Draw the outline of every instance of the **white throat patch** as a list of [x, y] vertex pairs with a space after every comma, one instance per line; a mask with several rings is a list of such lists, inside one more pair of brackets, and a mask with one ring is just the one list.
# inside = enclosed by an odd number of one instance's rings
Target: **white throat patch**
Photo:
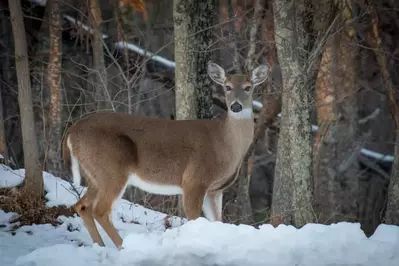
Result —
[[245, 108], [241, 110], [243, 111], [237, 112], [232, 112], [231, 110], [227, 111], [229, 112], [229, 116], [233, 117], [232, 118], [240, 120], [251, 119], [253, 118], [253, 110], [250, 108]]

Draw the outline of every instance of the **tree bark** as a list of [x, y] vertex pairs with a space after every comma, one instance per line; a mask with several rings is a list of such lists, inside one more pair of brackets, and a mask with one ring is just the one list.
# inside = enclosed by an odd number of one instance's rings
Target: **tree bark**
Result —
[[385, 216], [385, 223], [395, 225], [399, 225], [399, 207], [398, 209], [399, 203], [399, 129], [396, 129], [396, 137], [395, 144], [394, 159], [392, 167], [390, 182], [388, 189], [387, 204], [387, 208]]
[[212, 58], [211, 46], [213, 38], [213, 31], [211, 27], [214, 21], [215, 0], [202, 1], [201, 3], [193, 0], [174, 0], [173, 16], [174, 20], [174, 28], [175, 60], [176, 64], [175, 71], [175, 90], [176, 98], [175, 102], [176, 114], [176, 119], [180, 120], [193, 119], [210, 119], [213, 117], [212, 112], [212, 97], [211, 82], [207, 75], [207, 62]]
[[15, 52], [15, 60], [18, 84], [18, 98], [20, 110], [24, 156], [25, 168], [25, 187], [28, 192], [30, 192], [32, 197], [37, 199], [42, 197], [43, 193], [43, 182], [42, 171], [39, 159], [38, 146], [35, 128], [32, 98], [31, 85], [29, 73], [29, 64], [26, 41], [25, 28], [23, 21], [23, 14], [20, 0], [9, 0], [9, 5], [14, 42]]
[[[355, 96], [356, 82], [356, 48], [352, 44], [356, 41], [355, 30], [351, 24], [352, 14], [352, 7], [348, 1], [341, 1], [336, 4], [332, 2], [333, 8], [338, 10], [338, 21], [336, 29], [340, 29], [327, 39], [322, 57], [316, 82], [316, 97], [317, 117], [319, 128], [316, 138], [314, 158], [315, 194], [315, 209], [320, 223], [327, 223], [343, 221], [356, 221], [358, 217], [359, 185], [359, 167], [355, 156], [361, 147], [357, 141], [358, 133], [356, 100]], [[330, 9], [331, 4], [324, 7]]]
[[193, 42], [193, 37], [189, 38], [194, 32], [194, 7], [195, 5], [193, 0], [174, 0], [173, 16], [174, 22], [174, 36], [175, 50], [174, 54], [176, 66], [175, 67], [175, 108], [176, 120], [180, 120], [197, 119], [197, 114], [195, 84], [195, 75], [196, 75], [194, 50], [196, 45]]
[[390, 181], [388, 189], [386, 213], [385, 214], [385, 223], [390, 224], [399, 225], [399, 148], [399, 110], [397, 100], [397, 91], [394, 86], [388, 69], [387, 59], [381, 44], [381, 40], [377, 10], [373, 7], [369, 5], [372, 21], [372, 26], [370, 34], [367, 35], [367, 41], [373, 49], [379, 66], [386, 92], [396, 130], [396, 135], [394, 153], [394, 160], [392, 166]]
[[281, 125], [278, 147], [272, 202], [272, 223], [276, 225], [280, 223], [291, 224], [299, 227], [314, 221], [313, 209], [312, 170], [312, 155], [309, 92], [305, 83], [306, 79], [303, 75], [305, 57], [303, 51], [307, 40], [301, 15], [304, 8], [304, 2], [291, 0], [275, 0], [273, 7], [274, 12], [275, 32], [278, 59], [280, 64], [282, 76], [282, 102]]
[[[237, 204], [237, 208], [236, 219], [245, 224], [252, 224], [254, 221], [249, 188], [250, 184], [254, 158], [254, 144], [251, 149], [249, 149], [243, 161], [238, 178], [238, 184], [236, 196]], [[259, 27], [263, 12], [264, 0], [255, 0], [254, 3], [254, 13], [251, 26], [250, 27], [250, 40], [248, 52], [247, 57], [245, 64], [246, 73], [250, 73], [255, 67], [256, 61], [255, 54], [256, 56], [256, 47]], [[256, 126], [256, 131], [261, 126], [265, 131], [264, 125], [257, 123]], [[265, 93], [266, 84], [261, 85], [263, 93]], [[259, 133], [253, 141], [256, 142], [259, 140], [260, 135]]]
[[7, 164], [8, 164], [8, 151], [6, 139], [4, 123], [3, 106], [3, 102], [2, 91], [4, 86], [2, 85], [1, 84], [0, 91], [0, 163]]
[[47, 113], [49, 109], [50, 95], [48, 84], [46, 81], [47, 74], [46, 67], [48, 64], [50, 40], [49, 31], [49, 5], [46, 5], [40, 26], [35, 35], [37, 41], [30, 51], [31, 56], [30, 67], [33, 71], [31, 71], [31, 87], [33, 96], [33, 106], [40, 106], [40, 111], [35, 114], [35, 128], [38, 139], [39, 151], [39, 159], [43, 164], [43, 169], [47, 169], [46, 165], [47, 161], [49, 143], [48, 134], [48, 115]]
[[61, 72], [62, 52], [60, 16], [60, 8], [58, 0], [51, 0], [49, 3], [49, 15], [50, 48], [50, 52], [47, 76], [47, 80], [50, 91], [50, 103], [48, 117], [48, 145], [47, 166], [47, 170], [51, 173], [57, 176], [61, 175], [63, 170], [61, 162], [60, 150], [61, 138], [61, 103], [62, 99], [61, 88]]
[[[5, 54], [2, 58], [2, 66], [0, 74], [2, 81], [0, 85], [0, 143], [1, 147], [0, 149], [0, 153], [5, 159], [1, 160], [3, 164], [9, 165], [11, 163], [8, 151], [11, 150], [11, 143], [9, 148], [7, 142], [7, 136], [6, 129], [9, 124], [6, 120], [7, 110], [10, 106], [5, 104], [7, 101], [6, 93], [9, 91], [8, 84], [12, 83], [13, 67], [13, 61], [10, 54], [12, 49], [12, 34], [10, 34], [10, 21], [5, 19], [0, 22], [0, 33], [2, 40], [3, 44], [3, 48], [1, 52]], [[0, 16], [5, 17], [6, 15], [6, 9], [3, 9], [0, 14]]]
[[216, 14], [215, 10], [217, 10], [216, 0], [209, 0], [205, 1], [194, 1], [195, 9], [193, 22], [195, 22], [194, 33], [196, 34], [191, 38], [195, 38], [196, 47], [195, 60], [195, 80], [196, 94], [197, 116], [198, 119], [213, 119], [213, 106], [212, 87], [212, 83], [207, 73], [207, 65], [208, 61], [212, 60], [214, 56], [214, 49], [212, 45], [216, 41], [213, 32], [213, 26], [216, 20]]
[[[235, 71], [239, 73], [243, 72], [243, 62], [240, 62], [240, 52], [238, 49], [237, 44], [239, 39], [241, 38], [240, 33], [240, 28], [239, 24], [242, 23], [242, 19], [236, 19], [232, 22], [230, 22], [229, 38], [233, 51], [233, 64]], [[237, 2], [233, 3], [234, 0], [228, 0], [228, 18], [229, 20], [233, 20], [236, 16], [238, 17], [243, 14], [241, 9], [235, 9], [236, 6], [237, 8]]]
[[92, 41], [93, 57], [94, 81], [94, 85], [97, 96], [97, 109], [106, 109], [112, 107], [111, 100], [108, 96], [108, 81], [106, 68], [105, 64], [101, 26], [102, 20], [101, 9], [99, 5], [99, 0], [89, 0], [89, 17], [92, 25], [93, 31]]

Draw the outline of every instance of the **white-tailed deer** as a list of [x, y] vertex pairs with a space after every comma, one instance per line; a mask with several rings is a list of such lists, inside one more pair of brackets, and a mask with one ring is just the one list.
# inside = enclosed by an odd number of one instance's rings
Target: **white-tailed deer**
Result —
[[111, 222], [110, 215], [113, 202], [122, 196], [127, 185], [132, 185], [150, 193], [165, 195], [182, 195], [184, 208], [188, 221], [200, 217], [202, 209], [206, 218], [211, 221], [222, 221], [222, 192], [235, 181], [243, 158], [253, 140], [254, 128], [252, 105], [253, 88], [265, 81], [268, 75], [268, 67], [264, 65], [259, 66], [248, 75], [226, 75], [224, 69], [214, 63], [208, 62], [208, 74], [212, 80], [223, 86], [228, 112], [226, 119], [222, 120], [170, 120], [152, 117], [135, 116], [123, 113], [101, 112], [85, 117], [70, 127], [63, 141], [63, 159], [71, 168], [74, 182], [80, 184], [81, 172], [85, 175], [87, 183], [87, 193], [73, 206], [82, 219], [93, 241], [103, 247], [104, 244], [95, 224], [96, 219], [118, 248], [122, 248], [122, 239]]

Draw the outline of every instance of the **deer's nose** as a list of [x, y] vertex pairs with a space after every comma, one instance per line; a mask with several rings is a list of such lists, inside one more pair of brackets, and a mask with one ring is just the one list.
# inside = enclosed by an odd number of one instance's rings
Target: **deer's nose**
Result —
[[230, 107], [232, 111], [236, 113], [242, 111], [242, 105], [240, 103], [236, 102], [234, 102]]

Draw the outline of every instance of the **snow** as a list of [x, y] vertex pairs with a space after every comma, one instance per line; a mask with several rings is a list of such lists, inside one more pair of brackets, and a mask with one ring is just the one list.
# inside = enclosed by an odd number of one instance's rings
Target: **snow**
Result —
[[[258, 228], [245, 225], [236, 225], [209, 221], [203, 218], [188, 222], [175, 217], [169, 219], [173, 227], [165, 230], [165, 214], [147, 209], [122, 199], [115, 202], [112, 214], [113, 221], [124, 241], [122, 250], [116, 249], [102, 228], [98, 226], [106, 247], [100, 247], [92, 242], [80, 218], [60, 216], [61, 225], [55, 227], [49, 224], [41, 225], [24, 226], [16, 230], [14, 235], [9, 232], [11, 226], [9, 222], [15, 214], [0, 211], [0, 266], [17, 265], [64, 266], [127, 265], [245, 265], [374, 265], [399, 265], [399, 227], [390, 225], [380, 225], [372, 237], [366, 238], [358, 223], [341, 223], [329, 225], [307, 224], [299, 230], [291, 226], [281, 225], [276, 228], [266, 223]], [[70, 206], [76, 202], [77, 194], [69, 183], [44, 172], [43, 175], [48, 206], [63, 204]], [[12, 170], [0, 164], [0, 183], [9, 186], [19, 184], [22, 180], [24, 169]], [[84, 188], [78, 186], [77, 191], [84, 192]]]
[[46, 6], [47, 2], [47, 0], [31, 0], [29, 1], [40, 6]]
[[362, 148], [360, 152], [364, 155], [375, 159], [380, 161], [387, 162], [393, 162], [394, 158], [394, 156], [390, 155], [383, 154], [369, 150], [368, 149]]
[[14, 170], [5, 165], [1, 164], [0, 165], [0, 187], [14, 187], [18, 185], [23, 181], [24, 171], [25, 170]]
[[253, 100], [253, 105], [256, 109], [260, 109], [259, 110], [263, 108], [263, 103], [259, 101], [255, 100]]

